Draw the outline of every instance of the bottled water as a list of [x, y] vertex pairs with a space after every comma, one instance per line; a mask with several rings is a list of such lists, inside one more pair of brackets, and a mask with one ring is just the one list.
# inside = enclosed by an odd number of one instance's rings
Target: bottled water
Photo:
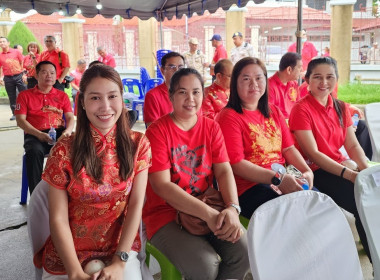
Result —
[[359, 117], [357, 113], [356, 113], [352, 116], [353, 126], [353, 127], [357, 127], [359, 121]]
[[56, 142], [56, 131], [54, 127], [51, 127], [48, 133], [50, 138], [52, 139], [47, 143], [50, 145], [54, 145]]

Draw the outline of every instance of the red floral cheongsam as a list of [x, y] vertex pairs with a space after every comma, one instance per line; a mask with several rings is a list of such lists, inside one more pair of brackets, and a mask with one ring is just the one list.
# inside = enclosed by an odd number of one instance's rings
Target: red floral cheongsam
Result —
[[[136, 174], [150, 167], [151, 163], [151, 153], [149, 140], [141, 133], [131, 131], [131, 136], [136, 146], [133, 174], [124, 182], [119, 176], [119, 163], [116, 150], [116, 126], [104, 136], [91, 125], [91, 131], [98, 155], [101, 159], [103, 164], [103, 176], [101, 184], [96, 183], [86, 172], [84, 166], [78, 175], [78, 179], [74, 178], [73, 172], [70, 160], [72, 137], [63, 139], [56, 144], [51, 153], [46, 165], [42, 178], [53, 187], [66, 190], [68, 195], [69, 222], [77, 255], [82, 267], [89, 261], [93, 259], [100, 259], [106, 262], [110, 261], [116, 250], [121, 233], [123, 221], [127, 212], [129, 195], [133, 186], [133, 181]], [[46, 271], [52, 274], [66, 274], [65, 268], [49, 236], [44, 246], [34, 257], [34, 262], [37, 267], [43, 266]], [[132, 250], [139, 251], [141, 247], [140, 239], [138, 233], [132, 246]]]

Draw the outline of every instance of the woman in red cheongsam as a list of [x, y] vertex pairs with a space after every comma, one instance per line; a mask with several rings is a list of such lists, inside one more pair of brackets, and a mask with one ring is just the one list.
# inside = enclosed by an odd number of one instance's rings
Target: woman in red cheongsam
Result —
[[151, 157], [149, 140], [142, 134], [130, 130], [122, 96], [122, 85], [119, 74], [109, 66], [93, 66], [84, 73], [80, 85], [77, 127], [75, 134], [59, 141], [52, 150], [42, 177], [50, 186], [49, 193], [49, 207], [51, 235], [34, 259], [35, 265], [43, 267], [43, 279], [90, 279], [90, 275], [84, 272], [84, 267], [90, 260], [99, 259], [107, 265], [93, 277], [97, 279], [141, 279], [140, 265], [136, 257], [141, 245], [137, 232], [141, 219], [141, 215]]

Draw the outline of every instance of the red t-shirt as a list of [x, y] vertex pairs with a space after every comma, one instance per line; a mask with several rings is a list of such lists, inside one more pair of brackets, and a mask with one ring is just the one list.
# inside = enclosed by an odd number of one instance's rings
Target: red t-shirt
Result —
[[[224, 137], [231, 165], [237, 163], [244, 159], [266, 169], [271, 169], [271, 164], [276, 163], [285, 164], [285, 159], [282, 154], [282, 150], [293, 145], [293, 140], [287, 125], [283, 116], [278, 108], [270, 104], [271, 115], [268, 119], [263, 116], [259, 110], [251, 111], [243, 109], [243, 114], [239, 114], [235, 110], [228, 108], [223, 109], [218, 115], [216, 119], [220, 124]], [[246, 180], [235, 174], [236, 182], [239, 196], [252, 187], [261, 182], [254, 182]]]
[[268, 79], [269, 101], [270, 102], [278, 107], [281, 111], [285, 118], [289, 118], [291, 110], [294, 105], [300, 98], [297, 81], [289, 81], [285, 86], [281, 81], [278, 75], [278, 70], [273, 76]]
[[154, 88], [147, 92], [144, 103], [144, 119], [145, 123], [151, 123], [163, 116], [173, 111], [172, 103], [169, 98], [169, 94], [168, 89], [165, 83], [163, 83], [158, 86]]
[[[124, 181], [119, 175], [120, 166], [116, 149], [116, 126], [105, 135], [101, 134], [97, 129], [90, 125], [97, 156], [101, 159], [103, 172], [102, 183], [98, 183], [88, 175], [84, 167], [75, 177], [71, 163], [72, 137], [62, 139], [54, 146], [48, 159], [42, 178], [52, 187], [67, 191], [69, 224], [77, 257], [83, 268], [91, 259], [99, 259], [107, 263], [111, 260], [117, 248], [126, 214], [127, 214], [130, 195], [134, 188], [133, 181], [136, 175], [150, 167], [151, 155], [148, 139], [140, 132], [131, 132], [131, 137], [136, 147], [136, 152], [133, 162], [133, 173]], [[62, 261], [56, 250], [50, 236], [46, 241], [43, 248], [35, 255], [34, 262], [37, 267], [43, 266], [46, 271], [53, 274], [66, 274]], [[130, 249], [137, 252], [142, 248], [138, 232]]]
[[100, 56], [97, 60], [105, 64], [106, 65], [107, 65], [114, 68], [116, 67], [116, 63], [114, 57], [110, 54], [108, 54], [104, 57]]
[[55, 128], [62, 127], [66, 124], [63, 119], [63, 113], [72, 112], [71, 104], [66, 93], [56, 89], [52, 88], [49, 93], [45, 94], [38, 90], [38, 85], [33, 88], [23, 91], [17, 96], [16, 104], [15, 115], [26, 115], [26, 120], [35, 128], [42, 131], [48, 129], [52, 126]]
[[[23, 63], [24, 70], [25, 68], [27, 72], [27, 77], [34, 77], [36, 73], [35, 70], [35, 68], [33, 60], [30, 55], [26, 55], [24, 58]], [[35, 54], [36, 60], [38, 61], [40, 54]]]
[[[347, 128], [353, 124], [347, 104], [345, 104], [346, 109], [343, 117], [344, 125], [344, 129], [340, 125], [338, 116], [334, 108], [332, 97], [328, 95], [328, 103], [326, 107], [321, 104], [309, 93], [307, 96], [296, 103], [290, 115], [289, 121], [289, 125], [291, 132], [298, 130], [311, 130], [318, 146], [318, 150], [326, 155], [335, 161], [339, 163], [347, 159], [338, 151], [344, 143], [346, 136]], [[303, 154], [307, 162], [313, 171], [319, 168], [316, 164], [312, 162]], [[296, 142], [297, 147], [302, 152], [297, 143]]]
[[[318, 55], [318, 52], [312, 42], [307, 41], [303, 43], [303, 44], [301, 53], [303, 66], [303, 70], [306, 71], [309, 63], [312, 59]], [[297, 47], [297, 43], [295, 42], [288, 48], [288, 52], [296, 52]]]
[[230, 89], [225, 89], [219, 85], [214, 82], [213, 84], [208, 87], [205, 88], [205, 97], [202, 106], [202, 111], [203, 115], [211, 119], [214, 119], [219, 112], [225, 107], [228, 101], [230, 91], [228, 90]]
[[[205, 117], [199, 116], [196, 125], [188, 131], [184, 131], [176, 126], [168, 114], [158, 120], [147, 128], [146, 135], [151, 142], [152, 154], [152, 165], [148, 172], [151, 173], [170, 169], [171, 181], [190, 194], [195, 195], [204, 192], [207, 188], [213, 184], [213, 177], [212, 164], [217, 163], [228, 162], [229, 161], [222, 133], [217, 123]], [[170, 222], [175, 220], [177, 210], [175, 209], [154, 193], [151, 186], [148, 184], [146, 196], [146, 202], [143, 209], [143, 219], [146, 226], [148, 239], [151, 239], [154, 234], [163, 226]]]
[[9, 48], [7, 52], [4, 52], [4, 51], [0, 53], [0, 67], [2, 67], [4, 76], [11, 76], [19, 74], [24, 71], [22, 67], [21, 67], [23, 60], [23, 55], [18, 50]]
[[[65, 52], [58, 50], [60, 49], [55, 49], [57, 50], [49, 51], [47, 50], [42, 52], [39, 58], [38, 62], [45, 61], [49, 61], [53, 63], [56, 67], [57, 76], [57, 80], [61, 76], [63, 69], [67, 67], [70, 67], [69, 57], [68, 56]], [[59, 55], [61, 58], [61, 64], [60, 62]]]
[[225, 48], [221, 43], [220, 45], [215, 48], [214, 56], [212, 61], [215, 63], [222, 59], [227, 59], [228, 57], [227, 52]]

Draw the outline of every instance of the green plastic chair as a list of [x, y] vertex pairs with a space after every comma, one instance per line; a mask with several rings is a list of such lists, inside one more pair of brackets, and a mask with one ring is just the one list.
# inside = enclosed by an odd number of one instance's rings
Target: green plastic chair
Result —
[[146, 263], [149, 268], [150, 256], [151, 254], [158, 262], [160, 266], [161, 270], [161, 279], [170, 280], [179, 280], [183, 279], [181, 274], [171, 262], [167, 259], [165, 255], [160, 252], [157, 248], [148, 241], [147, 240], [146, 247]]
[[249, 219], [245, 217], [240, 215], [239, 217], [240, 221], [240, 222], [246, 230], [247, 228], [248, 230]]

